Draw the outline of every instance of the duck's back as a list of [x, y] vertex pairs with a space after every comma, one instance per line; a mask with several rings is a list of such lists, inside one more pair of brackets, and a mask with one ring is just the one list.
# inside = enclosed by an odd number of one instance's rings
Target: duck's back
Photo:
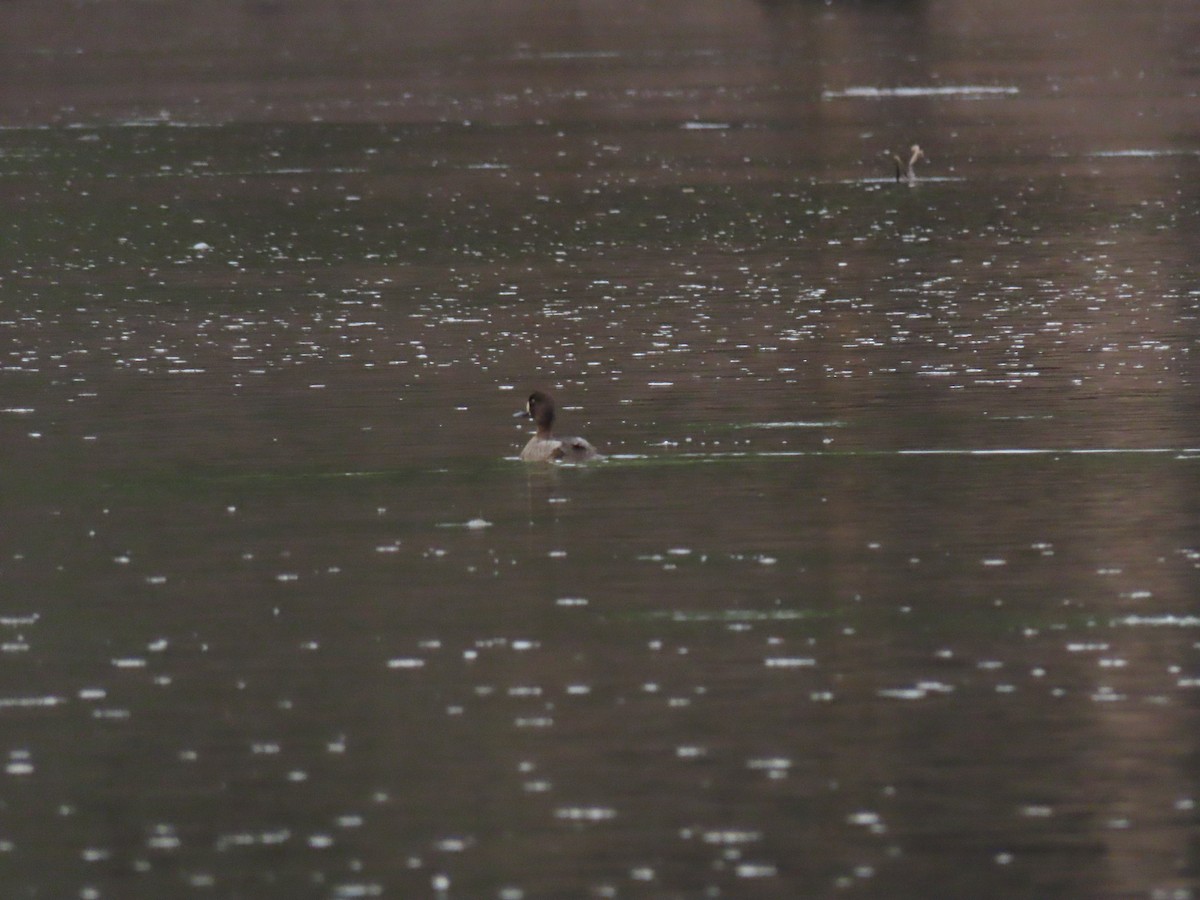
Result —
[[555, 458], [567, 461], [583, 461], [600, 458], [598, 451], [585, 439], [581, 437], [561, 438], [558, 454]]
[[561, 449], [562, 443], [559, 439], [534, 436], [529, 440], [521, 452], [520, 459], [527, 462], [547, 462], [561, 458]]
[[547, 462], [556, 461], [579, 462], [600, 458], [600, 454], [587, 440], [580, 437], [560, 438], [547, 438], [534, 436], [525, 446], [521, 452], [520, 459], [527, 462]]

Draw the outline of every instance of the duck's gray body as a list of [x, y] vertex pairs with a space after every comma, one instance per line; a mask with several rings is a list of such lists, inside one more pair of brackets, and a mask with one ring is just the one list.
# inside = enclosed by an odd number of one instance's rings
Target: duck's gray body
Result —
[[527, 462], [580, 462], [602, 458], [596, 449], [586, 440], [580, 437], [554, 437], [552, 428], [556, 413], [553, 399], [542, 391], [535, 391], [528, 398], [525, 410], [518, 412], [516, 416], [533, 419], [538, 430], [521, 451], [520, 459]]

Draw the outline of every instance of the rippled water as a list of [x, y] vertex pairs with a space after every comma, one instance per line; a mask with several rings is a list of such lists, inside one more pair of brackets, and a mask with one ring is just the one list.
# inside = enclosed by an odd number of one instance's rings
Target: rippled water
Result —
[[[1200, 887], [1197, 744], [1200, 677], [1200, 429], [1196, 418], [1200, 145], [1195, 134], [1197, 12], [1186, 4], [749, 3], [573, 4], [550, 15], [538, 4], [247, 4], [39, 3], [0, 4], [0, 442], [0, 760], [0, 885], [10, 897], [1195, 897]], [[588, 466], [529, 466], [515, 460], [528, 429], [514, 416], [533, 387], [556, 394], [562, 431], [586, 435], [608, 458]], [[891, 156], [916, 141], [927, 151], [915, 184], [895, 183]]]

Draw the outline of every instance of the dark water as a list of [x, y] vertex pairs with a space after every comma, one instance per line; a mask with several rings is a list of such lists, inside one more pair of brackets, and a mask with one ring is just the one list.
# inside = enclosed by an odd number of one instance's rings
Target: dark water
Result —
[[[748, 3], [62, 3], [0, 3], [0, 708], [0, 892], [6, 897], [1038, 897], [1194, 898], [1200, 890], [1200, 573], [1198, 70], [1200, 18], [1194, 3]], [[558, 396], [563, 430], [583, 432], [610, 457], [589, 467], [525, 466], [514, 459], [528, 433], [512, 416], [535, 386]], [[889, 155], [918, 141], [927, 151], [916, 185], [894, 183]]]

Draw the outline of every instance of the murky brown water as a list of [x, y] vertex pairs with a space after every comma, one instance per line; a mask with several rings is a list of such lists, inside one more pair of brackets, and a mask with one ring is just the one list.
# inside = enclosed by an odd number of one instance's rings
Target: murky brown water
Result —
[[[0, 886], [5, 897], [1152, 897], [1197, 897], [1200, 655], [1199, 195], [1197, 8], [1190, 4], [674, 2], [656, 3], [64, 3], [0, 3], [0, 587]], [[610, 457], [590, 467], [525, 466], [514, 459], [528, 433], [513, 416], [534, 386], [558, 396], [563, 431], [583, 433]], [[895, 184], [888, 156], [916, 141], [927, 150], [917, 185]]]

